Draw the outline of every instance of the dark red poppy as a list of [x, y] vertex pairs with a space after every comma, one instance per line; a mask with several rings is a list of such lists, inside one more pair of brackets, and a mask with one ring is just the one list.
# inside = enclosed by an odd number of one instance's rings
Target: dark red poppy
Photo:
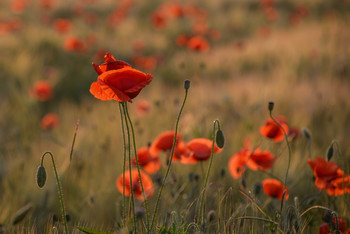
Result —
[[53, 113], [48, 113], [50, 114], [46, 114], [42, 119], [40, 123], [41, 128], [45, 130], [53, 129], [54, 128], [58, 126], [60, 122], [59, 116]]
[[[154, 155], [150, 154], [149, 149], [149, 147], [143, 147], [139, 149], [138, 149], [137, 153], [138, 161], [139, 165], [143, 168], [143, 170], [150, 174], [153, 174], [160, 170], [161, 164], [158, 154], [156, 155]], [[136, 166], [136, 160], [134, 157], [131, 162], [133, 164], [132, 165]]]
[[[261, 127], [260, 128], [260, 133], [264, 136], [271, 139], [276, 142], [282, 142], [285, 137], [283, 130], [271, 119], [268, 119], [265, 123], [265, 125]], [[289, 130], [284, 117], [277, 117], [276, 119], [277, 121], [282, 127], [285, 131], [287, 134]]]
[[319, 234], [330, 234], [330, 228], [328, 223], [324, 223], [320, 225], [319, 228]]
[[51, 99], [53, 96], [53, 89], [51, 85], [48, 82], [44, 81], [37, 81], [34, 85], [30, 90], [30, 94], [40, 101], [45, 101]]
[[71, 20], [70, 22], [69, 20], [60, 18], [61, 19], [56, 19], [53, 23], [54, 29], [58, 32], [63, 34], [69, 32], [71, 30], [72, 26]]
[[[335, 217], [334, 217], [331, 224], [332, 226], [332, 230], [338, 230], [341, 232], [339, 233], [344, 233], [346, 228], [346, 223], [344, 219], [339, 217], [338, 218], [338, 224], [337, 226], [337, 221]], [[330, 234], [330, 227], [328, 223], [324, 223], [319, 226], [319, 234]], [[348, 229], [347, 232], [348, 233], [350, 229]]]
[[[262, 183], [265, 194], [271, 197], [281, 200], [284, 192], [285, 187], [283, 183], [276, 179], [267, 178], [269, 179], [264, 179]], [[286, 187], [286, 194], [285, 192], [284, 200], [287, 200], [289, 197], [288, 187], [287, 189]]]
[[273, 165], [276, 160], [276, 158], [273, 154], [268, 151], [262, 151], [260, 148], [256, 148], [251, 154], [247, 162], [247, 166], [252, 170], [256, 171], [259, 170], [263, 170], [265, 171], [270, 169]]
[[115, 60], [110, 54], [106, 54], [105, 60], [104, 64], [98, 66], [94, 64], [93, 65], [96, 71], [99, 75], [97, 81], [92, 83], [90, 89], [90, 93], [96, 98], [103, 100], [115, 100], [121, 102], [132, 102], [131, 98], [132, 99], [136, 97], [144, 87], [152, 81], [153, 77], [151, 74], [147, 74], [135, 69], [131, 68], [127, 63]]
[[251, 150], [247, 149], [248, 148], [243, 148], [240, 150], [232, 156], [231, 157], [228, 164], [229, 170], [231, 174], [234, 179], [238, 179], [241, 178], [246, 169], [246, 164], [251, 154]]
[[[129, 170], [125, 171], [125, 196], [131, 196], [131, 188], [132, 188], [135, 198], [139, 200], [143, 201], [144, 199], [142, 192], [139, 174], [137, 169], [132, 169], [131, 172], [131, 176], [132, 184], [131, 186], [130, 179], [130, 172]], [[140, 171], [143, 186], [145, 194], [145, 198], [148, 199], [153, 195], [154, 191], [152, 179], [145, 173], [142, 171]], [[123, 193], [123, 174], [121, 174], [118, 178], [116, 182], [116, 186], [120, 193]]]
[[[209, 159], [211, 155], [213, 141], [205, 138], [196, 138], [187, 143], [187, 147], [191, 153], [193, 158], [197, 160], [197, 161], [201, 161]], [[214, 153], [218, 153], [222, 151], [216, 144], [215, 142], [214, 144]]]

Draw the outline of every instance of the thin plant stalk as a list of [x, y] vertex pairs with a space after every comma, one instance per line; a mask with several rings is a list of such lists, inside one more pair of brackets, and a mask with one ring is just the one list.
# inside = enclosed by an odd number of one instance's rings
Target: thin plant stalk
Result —
[[51, 156], [52, 161], [57, 184], [59, 195], [61, 207], [62, 218], [64, 223], [65, 233], [69, 233], [67, 224], [66, 219], [66, 213], [64, 204], [64, 200], [63, 196], [62, 189], [59, 177], [57, 171], [53, 155], [51, 152], [46, 152], [42, 155], [41, 162], [41, 166], [43, 166], [43, 161], [45, 156], [48, 154]]
[[[133, 217], [132, 216], [134, 231], [136, 234], [137, 227], [135, 211], [134, 198], [133, 184], [132, 180], [131, 163], [131, 157], [130, 138], [130, 133], [128, 121], [125, 111], [125, 104], [126, 103], [122, 102], [124, 117], [126, 127], [127, 137], [127, 148], [129, 164], [129, 177], [130, 181], [128, 182], [130, 183], [131, 197], [132, 211]], [[125, 173], [123, 176], [125, 177]]]
[[175, 130], [174, 139], [170, 155], [170, 159], [168, 165], [165, 176], [164, 176], [158, 195], [152, 219], [151, 225], [149, 230], [152, 231], [152, 230], [157, 212], [158, 207], [163, 188], [164, 188], [165, 183], [171, 167], [174, 153], [176, 143], [178, 126], [180, 117], [182, 113], [187, 97], [188, 93], [188, 87], [187, 89], [185, 85], [185, 96], [181, 107], [176, 121]]
[[216, 131], [215, 133], [216, 128], [215, 128], [217, 123], [218, 127], [218, 129], [220, 129], [220, 125], [218, 120], [215, 120], [213, 126], [213, 139], [211, 152], [210, 159], [207, 172], [206, 175], [205, 181], [203, 187], [201, 200], [200, 205], [199, 215], [198, 224], [200, 227], [202, 220], [203, 216], [202, 212], [203, 208], [205, 194], [207, 185], [210, 172], [212, 166], [214, 150], [216, 135]]
[[127, 103], [125, 103], [124, 106], [124, 111], [130, 125], [132, 136], [133, 142], [133, 146], [135, 158], [136, 163], [139, 177], [141, 188], [144, 200], [145, 211], [146, 215], [146, 225], [147, 233], [149, 233], [149, 214], [148, 209], [147, 202], [146, 198], [142, 181], [141, 173], [137, 155], [134, 130], [132, 122], [130, 116], [128, 112]]
[[124, 125], [123, 114], [122, 104], [119, 101], [119, 108], [121, 119], [121, 123], [123, 139], [123, 176], [123, 204], [122, 211], [123, 227], [127, 226], [126, 225], [126, 206], [125, 189], [125, 177], [126, 159], [126, 142]]

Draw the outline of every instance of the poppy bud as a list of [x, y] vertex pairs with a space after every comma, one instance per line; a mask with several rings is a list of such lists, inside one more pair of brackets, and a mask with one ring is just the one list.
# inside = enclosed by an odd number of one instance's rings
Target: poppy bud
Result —
[[40, 188], [41, 188], [45, 185], [46, 179], [46, 171], [44, 167], [42, 166], [41, 165], [38, 169], [37, 174], [37, 183]]
[[184, 85], [185, 90], [188, 90], [190, 87], [190, 80], [185, 80]]
[[327, 160], [328, 161], [330, 161], [333, 156], [334, 153], [333, 142], [328, 149], [326, 154]]
[[207, 221], [210, 222], [214, 221], [216, 218], [216, 214], [215, 210], [210, 210], [207, 215]]
[[274, 102], [269, 102], [268, 105], [268, 110], [271, 112], [273, 110], [274, 106]]
[[27, 205], [18, 210], [14, 215], [12, 222], [13, 225], [15, 225], [22, 221], [28, 213], [32, 208], [32, 204], [27, 204]]
[[311, 135], [310, 131], [306, 128], [302, 128], [302, 131], [305, 136], [307, 139], [311, 139]]
[[223, 131], [222, 133], [221, 129], [219, 129], [216, 134], [216, 143], [219, 148], [223, 148], [224, 146], [225, 141]]

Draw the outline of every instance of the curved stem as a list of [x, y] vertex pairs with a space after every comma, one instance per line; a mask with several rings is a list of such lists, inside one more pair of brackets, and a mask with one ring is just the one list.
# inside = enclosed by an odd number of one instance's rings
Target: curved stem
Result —
[[216, 135], [216, 131], [215, 133], [216, 128], [215, 127], [217, 123], [220, 130], [220, 125], [218, 120], [215, 120], [213, 126], [213, 134], [212, 147], [211, 152], [210, 159], [207, 172], [206, 175], [205, 181], [203, 186], [202, 195], [200, 206], [198, 224], [200, 227], [202, 220], [203, 217], [202, 212], [204, 201], [205, 194], [207, 185], [210, 172], [212, 166], [214, 150]]
[[49, 154], [51, 157], [55, 174], [56, 178], [57, 185], [59, 193], [60, 202], [61, 206], [62, 217], [64, 224], [65, 229], [65, 233], [69, 234], [66, 219], [66, 213], [65, 209], [63, 196], [62, 189], [60, 181], [56, 168], [54, 158], [51, 152], [46, 152], [42, 155], [41, 162], [41, 166], [43, 166], [43, 162], [45, 155]]
[[[130, 125], [131, 130], [132, 134], [133, 142], [133, 146], [135, 158], [136, 163], [139, 177], [141, 188], [144, 200], [144, 203], [146, 215], [146, 223], [147, 233], [149, 233], [149, 214], [148, 209], [147, 202], [145, 194], [143, 185], [142, 180], [138, 158], [136, 148], [136, 144], [134, 130], [132, 122], [128, 112], [127, 103], [125, 102], [124, 108], [126, 116]], [[128, 162], [131, 163], [131, 162], [132, 161]]]
[[[129, 179], [131, 194], [131, 200], [133, 217], [132, 217], [134, 229], [135, 234], [137, 229], [136, 224], [137, 226], [136, 219], [135, 210], [134, 199], [134, 195], [132, 178], [131, 163], [131, 158], [130, 139], [130, 133], [128, 121], [125, 111], [125, 104], [126, 103], [122, 102], [123, 110], [127, 132], [127, 146], [129, 165]], [[123, 176], [125, 177], [125, 173]]]
[[119, 109], [121, 117], [121, 123], [123, 139], [123, 176], [123, 202], [122, 213], [123, 227], [127, 226], [126, 225], [126, 206], [125, 189], [125, 176], [126, 158], [126, 142], [124, 125], [123, 114], [122, 104], [119, 101]]
[[175, 130], [174, 140], [173, 145], [171, 151], [170, 158], [166, 173], [163, 179], [159, 192], [154, 210], [154, 213], [152, 219], [151, 225], [149, 230], [152, 231], [152, 230], [154, 223], [156, 214], [160, 199], [161, 194], [165, 184], [166, 179], [169, 173], [171, 165], [172, 165], [172, 161], [174, 153], [176, 143], [178, 126], [179, 120], [185, 104], [187, 98], [188, 90], [189, 89], [185, 89], [185, 96], [181, 107], [176, 121]]

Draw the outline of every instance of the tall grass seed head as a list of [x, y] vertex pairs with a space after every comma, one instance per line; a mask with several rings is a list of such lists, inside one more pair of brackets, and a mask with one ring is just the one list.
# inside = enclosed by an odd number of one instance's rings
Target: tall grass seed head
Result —
[[45, 185], [46, 179], [46, 171], [44, 167], [42, 166], [41, 165], [38, 169], [37, 174], [37, 183], [40, 188], [41, 188]]

